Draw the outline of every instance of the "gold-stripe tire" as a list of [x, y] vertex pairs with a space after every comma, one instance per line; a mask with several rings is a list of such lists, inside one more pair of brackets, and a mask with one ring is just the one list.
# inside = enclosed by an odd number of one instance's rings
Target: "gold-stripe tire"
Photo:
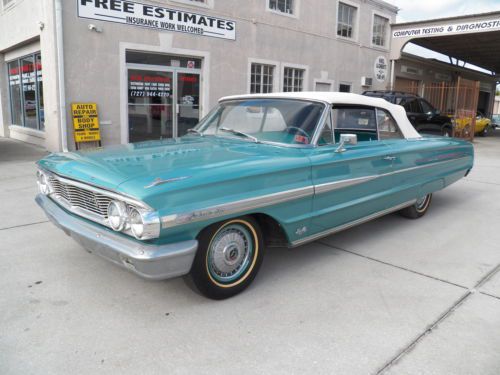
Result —
[[432, 193], [425, 196], [420, 198], [419, 198], [415, 204], [401, 210], [400, 213], [403, 216], [410, 219], [417, 219], [425, 215], [428, 210], [432, 200]]
[[[197, 290], [203, 295], [209, 298], [218, 300], [232, 297], [247, 288], [255, 278], [262, 263], [264, 252], [264, 243], [261, 229], [253, 217], [245, 216], [213, 224], [204, 229], [198, 236], [199, 246], [189, 276]], [[234, 239], [235, 246], [227, 239]], [[227, 270], [227, 274], [222, 272]], [[230, 232], [232, 229], [234, 234]]]

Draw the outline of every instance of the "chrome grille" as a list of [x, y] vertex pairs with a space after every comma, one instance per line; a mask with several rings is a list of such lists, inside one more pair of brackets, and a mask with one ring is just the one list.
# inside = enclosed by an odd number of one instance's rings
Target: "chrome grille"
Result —
[[71, 206], [85, 210], [98, 215], [104, 219], [107, 219], [107, 208], [112, 199], [102, 194], [101, 194], [62, 182], [53, 176], [48, 177], [53, 190], [53, 194], [58, 198], [62, 198]]

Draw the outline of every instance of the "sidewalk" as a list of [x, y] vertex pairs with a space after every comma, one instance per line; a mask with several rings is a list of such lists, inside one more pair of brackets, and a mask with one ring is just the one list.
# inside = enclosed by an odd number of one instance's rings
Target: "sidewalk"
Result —
[[434, 195], [430, 211], [420, 220], [412, 221], [393, 214], [296, 249], [269, 249], [258, 277], [247, 291], [229, 300], [218, 302], [208, 300], [194, 293], [179, 279], [163, 282], [147, 282], [83, 250], [72, 240], [50, 223], [33, 201], [36, 191], [34, 161], [46, 154], [42, 149], [0, 138], [0, 374], [307, 374], [500, 374], [500, 129], [492, 136], [475, 140], [476, 164], [469, 177]]

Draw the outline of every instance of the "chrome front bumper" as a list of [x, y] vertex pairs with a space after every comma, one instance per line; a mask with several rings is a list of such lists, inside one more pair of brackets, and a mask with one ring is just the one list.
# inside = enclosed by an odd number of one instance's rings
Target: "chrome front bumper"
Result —
[[102, 228], [70, 214], [59, 206], [46, 196], [38, 194], [35, 200], [53, 223], [87, 250], [131, 271], [144, 278], [156, 280], [168, 279], [189, 273], [198, 245], [197, 241], [193, 240], [164, 245], [154, 245], [140, 242], [134, 239], [129, 239], [120, 234], [113, 232], [106, 228]]

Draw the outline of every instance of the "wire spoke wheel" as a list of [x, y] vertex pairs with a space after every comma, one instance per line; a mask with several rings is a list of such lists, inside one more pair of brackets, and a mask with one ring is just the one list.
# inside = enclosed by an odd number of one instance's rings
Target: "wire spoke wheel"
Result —
[[416, 219], [422, 217], [427, 211], [430, 205], [432, 198], [432, 194], [428, 194], [424, 196], [419, 198], [418, 198], [414, 204], [400, 211], [401, 215], [408, 218], [412, 219]]
[[258, 224], [252, 217], [242, 217], [222, 222], [213, 224], [203, 230], [198, 237], [199, 247], [194, 260], [190, 275], [197, 289], [204, 295], [213, 299], [222, 299], [230, 297], [244, 290], [254, 279], [262, 262], [264, 252], [262, 233]]
[[247, 229], [239, 224], [232, 224], [225, 227], [219, 231], [212, 241], [208, 250], [207, 257], [207, 265], [211, 276], [218, 282], [226, 284], [238, 279], [248, 268], [253, 255], [254, 247], [253, 238]]

